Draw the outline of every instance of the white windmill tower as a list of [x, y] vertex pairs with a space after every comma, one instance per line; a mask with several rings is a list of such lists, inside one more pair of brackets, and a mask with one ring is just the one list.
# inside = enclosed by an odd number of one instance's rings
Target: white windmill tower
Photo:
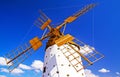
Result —
[[36, 37], [29, 41], [29, 44], [25, 44], [24, 46], [19, 47], [15, 50], [7, 54], [6, 55], [7, 58], [9, 58], [9, 60], [7, 60], [7, 64], [11, 64], [10, 63], [12, 64], [8, 67], [11, 72], [14, 68], [15, 68], [28, 57], [35, 51], [42, 46], [42, 41], [47, 38], [48, 38], [48, 41], [46, 45], [44, 60], [43, 74], [42, 77], [85, 77], [84, 68], [88, 66], [93, 64], [95, 62], [104, 57], [103, 56], [103, 55], [98, 52], [93, 48], [76, 39], [72, 36], [69, 34], [64, 35], [60, 30], [63, 27], [67, 24], [72, 22], [78, 18], [80, 16], [95, 6], [95, 4], [92, 4], [88, 5], [84, 8], [73, 15], [64, 20], [64, 22], [58, 26], [54, 28], [51, 26], [50, 25], [51, 21], [44, 13], [40, 12], [41, 16], [38, 19], [35, 24], [41, 28], [43, 30], [46, 28], [50, 29], [49, 30], [49, 32], [45, 34], [40, 38]]

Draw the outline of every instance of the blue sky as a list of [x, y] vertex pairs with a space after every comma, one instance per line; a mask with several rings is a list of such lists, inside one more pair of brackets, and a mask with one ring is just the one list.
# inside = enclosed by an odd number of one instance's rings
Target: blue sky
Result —
[[[119, 25], [120, 25], [119, 21], [120, 17], [120, 4], [119, 6], [120, 1], [119, 0], [113, 1], [115, 0], [45, 0], [47, 1], [39, 0], [0, 0], [0, 51], [0, 57], [2, 57], [9, 51], [16, 48], [18, 46], [27, 42], [31, 39], [36, 36], [41, 36], [43, 31], [33, 25], [34, 21], [39, 17], [39, 13], [37, 12], [41, 9], [52, 21], [52, 24], [57, 24], [63, 22], [63, 20], [77, 11], [83, 7], [84, 5], [92, 3], [99, 3], [96, 7], [80, 17], [75, 21], [74, 22], [67, 25], [67, 28], [65, 32], [66, 34], [69, 33], [80, 40], [83, 41], [88, 44], [95, 47], [97, 50], [105, 55], [105, 58], [97, 62], [92, 66], [88, 67], [90, 73], [91, 70], [93, 72], [92, 73], [99, 76], [100, 77], [120, 77], [120, 60], [117, 60], [120, 58], [119, 53], [120, 55], [120, 50], [119, 46], [120, 42], [120, 29]], [[23, 69], [24, 73], [18, 74], [20, 75], [8, 74], [10, 73], [0, 71], [0, 77], [3, 75], [7, 77], [33, 77], [32, 74], [35, 77], [41, 77], [41, 72], [36, 72], [36, 70], [27, 70]], [[41, 48], [34, 54], [26, 60], [23, 64], [24, 64], [31, 67], [32, 69], [32, 64], [37, 60], [43, 61], [44, 57], [45, 40], [43, 48]], [[6, 68], [6, 66], [0, 65], [0, 69], [1, 71], [1, 68]], [[102, 72], [99, 71], [102, 70]]]

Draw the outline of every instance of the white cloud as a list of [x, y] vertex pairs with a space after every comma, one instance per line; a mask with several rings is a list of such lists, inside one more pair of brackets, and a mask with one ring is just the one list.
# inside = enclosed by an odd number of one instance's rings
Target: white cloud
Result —
[[10, 73], [15, 74], [20, 74], [24, 73], [24, 71], [18, 68], [16, 68]]
[[86, 77], [100, 77], [97, 75], [93, 74], [91, 70], [87, 69], [85, 69], [85, 73]]
[[0, 57], [0, 65], [2, 66], [6, 66], [7, 65], [4, 57]]
[[39, 73], [41, 71], [39, 70], [35, 70], [35, 72]]
[[0, 75], [0, 77], [7, 77], [4, 75]]
[[[12, 74], [20, 74], [24, 73], [24, 71], [18, 68], [16, 68], [10, 73]], [[9, 73], [9, 70], [5, 68], [0, 68], [0, 72], [2, 72]]]
[[103, 68], [99, 70], [98, 71], [102, 73], [107, 73], [111, 71], [104, 68]]
[[6, 61], [7, 63], [10, 59], [2, 57], [0, 57], [0, 65], [3, 66], [9, 66], [13, 64], [11, 63], [7, 64]]
[[120, 77], [120, 72], [116, 72], [116, 74], [117, 76], [115, 77]]
[[[10, 73], [15, 74], [20, 74], [25, 72], [22, 70], [36, 70], [34, 71], [39, 72], [43, 70], [43, 62], [39, 60], [34, 60], [31, 65], [32, 66], [24, 65], [26, 64], [21, 64], [18, 66], [19, 67], [15, 69]], [[0, 66], [10, 66], [9, 65], [6, 64], [6, 61], [7, 60], [7, 61], [11, 59], [7, 59], [5, 60], [5, 58], [4, 57], [0, 57]], [[4, 68], [0, 68], [0, 71], [3, 72], [8, 73], [10, 71], [8, 69]], [[13, 63], [9, 64], [11, 65]]]
[[120, 75], [120, 72], [116, 72], [117, 75]]
[[0, 71], [3, 72], [9, 73], [9, 70], [5, 68], [0, 68]]
[[32, 68], [31, 67], [24, 64], [20, 64], [19, 67], [19, 68], [27, 70], [31, 70]]
[[94, 48], [92, 47], [87, 46], [89, 45], [84, 45], [83, 47], [82, 45], [80, 52], [85, 55], [86, 55], [93, 52]]
[[[31, 66], [33, 67], [33, 69], [37, 72], [43, 71], [41, 70], [43, 70], [43, 62], [39, 60], [34, 60], [34, 61]], [[39, 71], [39, 70], [40, 70], [40, 71]]]

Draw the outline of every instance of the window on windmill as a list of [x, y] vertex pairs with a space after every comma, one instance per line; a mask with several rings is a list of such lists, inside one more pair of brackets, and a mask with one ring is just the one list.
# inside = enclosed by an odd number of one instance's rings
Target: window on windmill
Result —
[[53, 55], [52, 53], [51, 56]]
[[61, 48], [56, 48], [59, 50]]
[[46, 67], [43, 68], [43, 73], [47, 72], [46, 71]]
[[60, 65], [63, 66], [63, 64]]
[[52, 66], [55, 67], [55, 65]]
[[48, 75], [49, 77], [49, 72]]
[[84, 76], [83, 72], [82, 75], [83, 76]]
[[68, 74], [67, 74], [67, 77], [71, 76]]
[[72, 65], [69, 64], [68, 66], [70, 67]]
[[57, 75], [59, 72], [60, 71], [56, 71]]

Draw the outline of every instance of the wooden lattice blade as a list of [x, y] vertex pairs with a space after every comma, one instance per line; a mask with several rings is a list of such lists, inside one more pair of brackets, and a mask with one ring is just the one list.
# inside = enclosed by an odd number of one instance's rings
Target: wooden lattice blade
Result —
[[[73, 66], [76, 71], [77, 72], [78, 72], [82, 69], [84, 68], [82, 61], [79, 54], [75, 51], [74, 52], [73, 48], [71, 48], [69, 44], [65, 44], [59, 47], [59, 48], [64, 55], [67, 59], [69, 62], [71, 66], [72, 64], [72, 68]], [[79, 50], [79, 48], [77, 47], [74, 49]], [[72, 44], [71, 43], [71, 45], [72, 45]]]
[[82, 49], [82, 48], [73, 44], [68, 42], [67, 44], [61, 45], [65, 47], [61, 49], [61, 50], [70, 63], [75, 69], [77, 72], [78, 72], [90, 65], [95, 64], [93, 63], [99, 60], [104, 57], [104, 56], [96, 51], [92, 51], [90, 48], [89, 51], [86, 47], [88, 47], [86, 45], [81, 47], [85, 47], [85, 48]]
[[65, 25], [65, 24], [70, 23], [74, 21], [79, 17], [88, 11], [96, 6], [96, 4], [90, 4], [86, 6], [82, 9], [71, 16], [70, 16], [64, 20], [65, 21], [58, 26], [56, 27], [59, 29]]
[[[68, 59], [71, 63], [71, 60], [69, 60], [68, 56], [69, 58], [72, 54], [72, 56], [74, 59], [72, 60], [76, 61], [76, 63], [72, 65], [74, 66], [72, 67], [76, 67], [76, 65], [83, 65], [83, 68], [82, 67], [76, 70], [79, 71], [82, 69], [88, 66], [93, 64], [95, 62], [99, 60], [104, 57], [102, 54], [97, 51], [96, 51], [94, 47], [90, 47], [90, 46], [84, 43], [79, 40], [75, 39], [74, 38], [74, 37], [70, 35], [68, 36], [69, 35], [65, 35], [58, 39], [60, 41], [57, 42], [56, 40], [56, 45], [60, 47], [62, 46], [66, 46], [61, 50], [65, 51], [67, 51], [62, 53], [67, 57], [65, 58], [68, 58]], [[79, 57], [75, 55], [74, 54], [80, 55], [79, 56]], [[71, 53], [71, 52], [71, 48], [73, 52], [74, 50], [74, 52]], [[66, 56], [66, 53], [69, 54], [71, 55], [68, 55]], [[68, 40], [70, 39], [68, 38], [73, 38], [73, 39]], [[77, 58], [82, 58], [82, 60], [80, 59]], [[67, 39], [67, 41], [63, 41], [66, 40]], [[70, 49], [70, 50], [66, 50], [69, 49]]]
[[80, 52], [79, 50], [75, 50], [77, 49], [72, 45], [68, 43], [69, 46], [76, 52], [85, 60], [91, 65], [94, 64], [92, 62], [81, 53]]
[[84, 7], [84, 8], [73, 15], [69, 17], [66, 19], [65, 18], [65, 22], [69, 23], [72, 22], [77, 19], [77, 18], [85, 13], [97, 5], [95, 4], [90, 4]]
[[[83, 58], [83, 63], [84, 63], [85, 68], [87, 66], [90, 65], [103, 58], [105, 56], [99, 52], [95, 50], [95, 48], [88, 45], [77, 39], [74, 40], [75, 43], [77, 44], [78, 46], [80, 46], [80, 51], [79, 52], [80, 54], [83, 54], [85, 58]], [[90, 62], [87, 61], [86, 59], [88, 59]], [[86, 58], [86, 59], [85, 58]], [[87, 61], [87, 62], [86, 61]]]
[[[30, 54], [34, 53], [32, 51], [34, 50], [32, 48], [30, 44], [24, 44], [23, 46], [21, 46], [15, 49], [15, 50], [13, 50], [7, 53], [5, 56], [5, 58], [9, 59], [9, 60], [6, 60], [6, 63], [9, 65], [8, 68], [11, 73], [11, 71], [18, 67], [19, 64], [21, 64]], [[11, 64], [10, 66], [9, 64]], [[32, 51], [31, 51], [32, 50]]]
[[36, 22], [35, 20], [35, 25], [39, 27], [39, 28], [43, 30], [47, 27], [51, 30], [51, 26], [50, 25], [51, 21], [41, 10], [40, 12], [40, 16], [37, 20]]
[[19, 63], [20, 64], [31, 55], [39, 48], [42, 46], [42, 43], [38, 37], [37, 37], [33, 38], [33, 39], [29, 41], [30, 42], [19, 47], [12, 51], [11, 51], [5, 55], [6, 59], [7, 62], [6, 63], [10, 66], [8, 67], [9, 71], [11, 71], [17, 67], [18, 67]]

